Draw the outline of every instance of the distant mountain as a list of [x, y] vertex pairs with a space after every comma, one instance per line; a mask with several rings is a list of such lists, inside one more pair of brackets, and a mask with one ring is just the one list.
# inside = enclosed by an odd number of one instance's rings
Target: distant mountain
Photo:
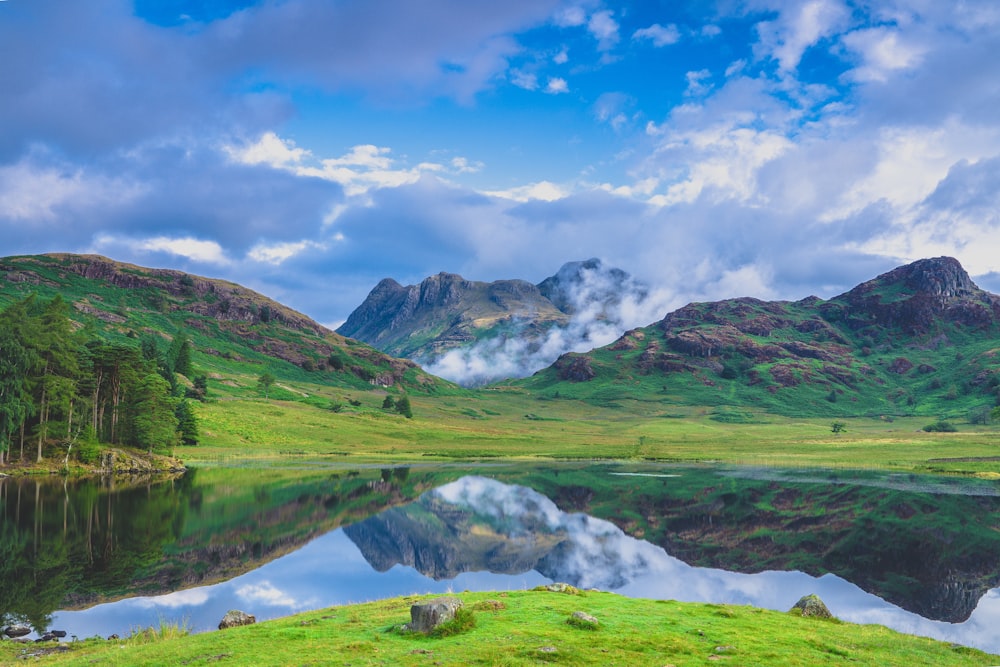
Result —
[[196, 355], [201, 355], [201, 366], [250, 367], [249, 373], [259, 373], [266, 369], [279, 375], [314, 376], [326, 383], [363, 387], [370, 384], [422, 386], [435, 384], [440, 381], [422, 372], [413, 362], [394, 358], [329, 330], [304, 315], [247, 288], [228, 282], [170, 270], [145, 268], [94, 255], [54, 254], [0, 258], [0, 309], [33, 293], [46, 300], [58, 294], [72, 305], [78, 325], [92, 327], [108, 339], [134, 339], [150, 333], [164, 340], [164, 345], [181, 330], [190, 337]]
[[[689, 304], [650, 326], [630, 330], [612, 344], [588, 353], [564, 355], [553, 365], [522, 382], [525, 386], [603, 403], [629, 398], [686, 404], [757, 407], [784, 414], [953, 415], [990, 408], [997, 402], [1000, 377], [997, 361], [1000, 350], [1000, 297], [978, 289], [956, 259], [944, 257], [917, 261], [884, 274], [826, 302], [813, 296], [794, 302], [768, 302], [750, 298]], [[745, 413], [720, 414], [719, 419], [747, 419]]]
[[506, 377], [527, 375], [551, 363], [563, 351], [592, 348], [600, 336], [609, 341], [624, 330], [617, 312], [624, 301], [643, 302], [649, 290], [622, 270], [605, 266], [599, 259], [567, 263], [556, 274], [535, 285], [523, 280], [502, 280], [489, 283], [466, 280], [457, 274], [439, 273], [415, 285], [403, 286], [391, 279], [383, 279], [337, 331], [343, 335], [362, 340], [389, 354], [413, 359], [435, 373], [464, 384], [475, 384]]

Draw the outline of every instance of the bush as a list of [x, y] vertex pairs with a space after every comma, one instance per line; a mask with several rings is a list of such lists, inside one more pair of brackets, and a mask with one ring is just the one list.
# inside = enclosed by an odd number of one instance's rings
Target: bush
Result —
[[922, 430], [926, 432], [956, 432], [957, 428], [949, 422], [941, 419], [940, 421], [924, 426]]

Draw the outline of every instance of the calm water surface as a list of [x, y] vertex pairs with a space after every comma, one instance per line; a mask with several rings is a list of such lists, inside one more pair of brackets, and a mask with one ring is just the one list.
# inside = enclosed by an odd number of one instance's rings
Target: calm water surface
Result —
[[349, 468], [317, 465], [263, 469], [208, 467], [166, 482], [49, 484], [33, 480], [1, 480], [3, 570], [0, 621], [28, 620], [38, 629], [57, 628], [79, 637], [120, 634], [164, 620], [187, 623], [195, 632], [213, 629], [228, 609], [239, 608], [262, 620], [311, 609], [413, 593], [524, 589], [556, 580], [637, 597], [742, 604], [787, 611], [803, 594], [817, 593], [839, 619], [877, 624], [1000, 653], [999, 539], [995, 539], [1000, 502], [997, 485], [875, 473], [796, 473], [744, 468], [648, 467], [611, 465]]

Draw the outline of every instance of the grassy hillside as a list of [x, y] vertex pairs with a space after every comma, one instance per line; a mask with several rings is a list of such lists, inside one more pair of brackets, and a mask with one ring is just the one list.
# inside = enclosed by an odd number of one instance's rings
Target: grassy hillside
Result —
[[794, 302], [768, 302], [747, 298], [687, 305], [654, 325], [630, 331], [613, 344], [586, 354], [564, 356], [555, 365], [518, 384], [534, 391], [612, 408], [626, 399], [655, 401], [662, 405], [716, 405], [719, 421], [749, 421], [749, 411], [760, 410], [791, 416], [863, 416], [879, 418], [923, 416], [962, 421], [985, 421], [1000, 397], [1000, 297], [978, 290], [954, 259], [940, 258], [912, 264], [874, 279], [845, 294], [825, 302], [813, 297]]
[[[93, 639], [58, 649], [0, 643], [0, 659], [13, 660], [20, 655], [37, 655], [36, 665], [198, 665], [211, 663], [269, 665], [304, 664], [459, 665], [532, 665], [552, 663], [570, 665], [707, 665], [719, 662], [743, 665], [814, 665], [841, 662], [863, 665], [992, 665], [1000, 659], [980, 651], [893, 632], [881, 626], [861, 626], [741, 606], [685, 603], [632, 599], [595, 591], [570, 594], [542, 591], [515, 591], [498, 593], [460, 593], [467, 615], [442, 637], [429, 637], [400, 630], [409, 620], [409, 606], [423, 598], [408, 597], [320, 610], [254, 625], [188, 636], [170, 627], [141, 631], [129, 638], [112, 641]], [[596, 618], [596, 625], [569, 622], [577, 610]]]
[[59, 294], [72, 305], [77, 325], [91, 328], [110, 341], [127, 342], [149, 332], [161, 337], [165, 347], [181, 330], [192, 339], [194, 365], [213, 379], [224, 381], [229, 375], [270, 373], [280, 379], [309, 380], [323, 384], [361, 389], [378, 385], [418, 390], [439, 387], [447, 384], [426, 374], [411, 362], [395, 359], [364, 344], [344, 338], [283, 305], [236, 284], [174, 271], [142, 268], [96, 256], [63, 255], [0, 258], [0, 309], [34, 292], [43, 300]]

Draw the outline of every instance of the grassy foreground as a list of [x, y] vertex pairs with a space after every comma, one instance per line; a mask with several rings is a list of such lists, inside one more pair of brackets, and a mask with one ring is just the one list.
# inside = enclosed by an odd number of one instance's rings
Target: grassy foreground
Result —
[[[185, 636], [170, 632], [139, 632], [124, 640], [107, 641], [96, 639], [75, 643], [60, 651], [4, 642], [0, 646], [0, 662], [35, 653], [39, 665], [473, 665], [527, 665], [548, 664], [581, 665], [812, 665], [842, 663], [865, 665], [996, 665], [1000, 658], [975, 650], [897, 633], [880, 626], [862, 626], [740, 606], [641, 600], [601, 592], [559, 593], [538, 590], [501, 593], [463, 593], [459, 595], [474, 620], [447, 637], [428, 637], [402, 631], [400, 626], [409, 621], [409, 607], [420, 597], [407, 597], [314, 611], [242, 628]], [[596, 628], [569, 621], [575, 611], [582, 611], [598, 619]]]

